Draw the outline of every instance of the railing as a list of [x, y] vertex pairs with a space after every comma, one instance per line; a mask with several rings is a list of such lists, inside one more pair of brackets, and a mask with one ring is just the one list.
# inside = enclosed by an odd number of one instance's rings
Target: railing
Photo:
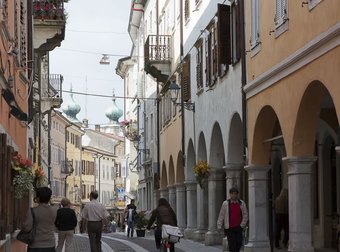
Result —
[[[60, 74], [48, 74], [50, 75], [44, 74], [46, 75], [42, 75], [42, 82], [47, 82], [48, 84], [47, 94], [45, 94], [49, 97], [57, 97], [62, 98], [62, 90], [63, 76]], [[45, 93], [44, 91], [43, 93]]]
[[171, 60], [171, 52], [170, 48], [171, 40], [171, 36], [167, 35], [149, 35], [146, 42], [144, 46], [144, 51], [145, 63], [147, 63], [151, 61], [163, 62], [165, 63]]
[[61, 20], [65, 20], [64, 0], [33, 0], [33, 13], [34, 19]]

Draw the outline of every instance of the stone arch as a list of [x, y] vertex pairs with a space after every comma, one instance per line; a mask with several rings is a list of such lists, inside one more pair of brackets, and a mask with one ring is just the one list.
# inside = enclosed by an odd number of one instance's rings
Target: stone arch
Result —
[[225, 164], [225, 158], [223, 141], [222, 134], [220, 126], [218, 122], [216, 122], [213, 127], [212, 133], [211, 136], [210, 149], [209, 164], [211, 167], [218, 168], [222, 168]]
[[193, 169], [196, 163], [196, 156], [192, 139], [190, 139], [189, 142], [187, 152], [186, 168], [185, 177], [187, 181], [191, 181], [195, 180], [195, 178], [194, 174]]
[[235, 113], [232, 118], [231, 120], [229, 132], [228, 148], [227, 159], [227, 163], [242, 164], [243, 162], [243, 154], [244, 150], [243, 139], [243, 126], [242, 121], [239, 114]]
[[161, 178], [160, 189], [164, 189], [167, 188], [168, 184], [167, 177], [167, 171], [165, 162], [163, 160], [161, 171]]
[[254, 132], [252, 148], [251, 157], [251, 163], [259, 165], [264, 165], [269, 164], [270, 160], [270, 153], [272, 142], [268, 140], [274, 137], [278, 137], [282, 135], [283, 140], [284, 139], [280, 123], [275, 111], [271, 106], [267, 105], [267, 106], [263, 107], [258, 115], [255, 125]]
[[199, 136], [198, 146], [197, 157], [197, 161], [203, 160], [207, 160], [207, 153], [206, 142], [205, 137], [203, 132], [201, 132]]
[[178, 154], [177, 160], [176, 171], [176, 183], [183, 183], [185, 178], [184, 171], [184, 169], [182, 159], [182, 153], [181, 150]]
[[167, 185], [173, 185], [175, 182], [174, 164], [172, 155], [171, 154], [169, 161], [169, 184]]
[[319, 118], [324, 120], [332, 127], [337, 130], [339, 126], [339, 122], [332, 98], [329, 92], [325, 86], [319, 81], [315, 80], [309, 84], [304, 93], [299, 106], [296, 119], [292, 144], [292, 156], [307, 156], [314, 155], [315, 142], [316, 136], [316, 131], [318, 123]]

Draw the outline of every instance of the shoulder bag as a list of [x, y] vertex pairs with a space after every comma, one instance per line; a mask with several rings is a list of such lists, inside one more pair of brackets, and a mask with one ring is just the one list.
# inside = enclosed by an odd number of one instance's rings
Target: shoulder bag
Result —
[[27, 231], [21, 230], [18, 234], [16, 238], [18, 240], [24, 243], [29, 245], [30, 244], [33, 242], [36, 234], [36, 224], [35, 215], [32, 207], [31, 209], [31, 213], [33, 218], [33, 222], [31, 230]]

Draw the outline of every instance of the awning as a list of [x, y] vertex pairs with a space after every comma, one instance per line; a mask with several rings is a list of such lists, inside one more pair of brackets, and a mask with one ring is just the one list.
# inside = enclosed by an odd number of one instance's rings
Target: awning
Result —
[[134, 195], [129, 192], [125, 192], [125, 196], [131, 199], [135, 199], [136, 198], [135, 195]]
[[21, 121], [28, 121], [28, 115], [22, 111], [22, 110], [18, 105], [12, 92], [7, 88], [2, 90], [2, 95], [5, 101], [6, 101], [10, 108], [10, 114], [12, 115]]

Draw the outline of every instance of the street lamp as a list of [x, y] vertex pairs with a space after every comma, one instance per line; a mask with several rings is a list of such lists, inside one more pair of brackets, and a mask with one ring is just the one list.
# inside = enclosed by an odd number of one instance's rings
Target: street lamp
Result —
[[108, 54], [103, 54], [103, 56], [100, 61], [100, 64], [103, 65], [109, 65], [110, 63], [110, 58]]
[[196, 112], [195, 111], [195, 103], [193, 102], [185, 102], [183, 101], [183, 97], [181, 97], [181, 102], [179, 103], [177, 103], [178, 96], [181, 89], [181, 88], [173, 79], [171, 82], [170, 80], [170, 84], [168, 88], [168, 89], [170, 92], [170, 94], [171, 98], [170, 98], [174, 105], [182, 106], [182, 104], [184, 108], [190, 111]]

